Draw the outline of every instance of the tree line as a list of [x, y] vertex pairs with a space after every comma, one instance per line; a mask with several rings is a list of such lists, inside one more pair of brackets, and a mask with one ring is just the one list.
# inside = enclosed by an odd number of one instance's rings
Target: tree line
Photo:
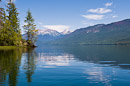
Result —
[[[26, 39], [23, 39], [23, 37], [21, 33], [20, 24], [19, 14], [16, 7], [15, 3], [10, 0], [6, 6], [6, 9], [2, 7], [0, 7], [0, 46], [35, 46], [35, 44], [37, 37], [37, 33], [38, 31], [36, 30], [36, 26], [34, 22], [34, 20], [30, 11], [31, 10], [28, 10], [27, 15], [24, 22], [25, 22], [26, 25], [23, 26], [25, 33], [24, 35]], [[1, 4], [1, 0], [0, 0], [0, 4]]]

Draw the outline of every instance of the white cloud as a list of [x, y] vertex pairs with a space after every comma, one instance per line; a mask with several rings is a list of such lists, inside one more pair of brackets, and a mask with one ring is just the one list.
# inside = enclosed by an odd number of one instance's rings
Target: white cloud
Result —
[[110, 3], [106, 3], [105, 6], [107, 7], [112, 6], [113, 3], [112, 2]]
[[99, 20], [103, 19], [104, 15], [82, 15], [82, 17], [83, 17], [90, 20]]
[[118, 16], [113, 15], [112, 18], [117, 18]]
[[65, 30], [70, 28], [70, 26], [62, 25], [43, 25], [42, 27], [49, 29], [51, 29], [55, 30], [59, 32], [63, 32]]
[[95, 9], [89, 9], [88, 12], [101, 14], [112, 12], [112, 10], [110, 9], [102, 8], [99, 8]]

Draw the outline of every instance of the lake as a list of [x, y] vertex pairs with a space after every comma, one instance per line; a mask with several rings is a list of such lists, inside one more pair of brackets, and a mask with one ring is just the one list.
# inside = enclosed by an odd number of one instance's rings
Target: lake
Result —
[[130, 46], [121, 45], [123, 46], [115, 45], [75, 45], [63, 46], [55, 45], [51, 46], [47, 45], [49, 46], [40, 46], [34, 49], [19, 48], [15, 49], [0, 49], [0, 86], [130, 86]]

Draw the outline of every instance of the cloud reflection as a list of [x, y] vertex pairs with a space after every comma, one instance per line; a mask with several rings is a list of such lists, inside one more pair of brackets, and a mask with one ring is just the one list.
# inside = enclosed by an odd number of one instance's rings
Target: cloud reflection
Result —
[[71, 60], [75, 57], [73, 55], [64, 53], [62, 54], [56, 54], [58, 55], [51, 53], [48, 54], [44, 53], [39, 53], [39, 59], [38, 57], [39, 63], [39, 65], [43, 66], [45, 68], [55, 68], [57, 66], [69, 66], [69, 60]]
[[[108, 71], [106, 71], [106, 69], [102, 67], [95, 67], [93, 63], [93, 65], [91, 64], [89, 65], [92, 67], [90, 67], [86, 69], [85, 69], [84, 73], [88, 75], [86, 78], [91, 81], [89, 82], [92, 83], [97, 83], [101, 82], [102, 83], [106, 85], [104, 86], [112, 86], [110, 82], [112, 77], [110, 76], [115, 76], [115, 73], [114, 68], [108, 68]], [[89, 77], [88, 78], [88, 76], [89, 76]], [[113, 79], [114, 79], [114, 78], [113, 77]]]

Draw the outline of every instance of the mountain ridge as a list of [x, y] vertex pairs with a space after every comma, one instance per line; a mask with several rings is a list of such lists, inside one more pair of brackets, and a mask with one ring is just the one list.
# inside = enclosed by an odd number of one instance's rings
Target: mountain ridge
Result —
[[84, 28], [78, 29], [71, 33], [60, 38], [59, 39], [48, 42], [48, 43], [53, 44], [129, 44], [130, 42], [130, 19], [126, 19], [121, 21], [111, 23], [109, 24], [99, 24], [92, 26], [91, 26]]

